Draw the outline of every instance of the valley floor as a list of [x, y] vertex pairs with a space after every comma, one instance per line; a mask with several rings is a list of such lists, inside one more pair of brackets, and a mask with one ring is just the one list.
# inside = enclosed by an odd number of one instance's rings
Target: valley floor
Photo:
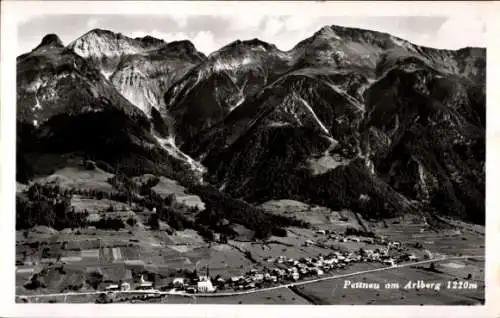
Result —
[[[30, 257], [34, 265], [17, 266], [16, 275], [18, 286], [16, 291], [19, 301], [40, 302], [94, 302], [104, 290], [61, 291], [61, 289], [80, 279], [77, 273], [97, 268], [110, 283], [120, 280], [133, 280], [135, 268], [160, 274], [155, 282], [156, 286], [170, 286], [168, 289], [158, 287], [153, 291], [114, 292], [113, 302], [257, 304], [422, 304], [478, 304], [484, 301], [484, 232], [463, 228], [433, 231], [422, 225], [394, 224], [386, 228], [372, 223], [378, 234], [385, 236], [387, 242], [400, 242], [405, 253], [394, 250], [395, 255], [412, 254], [417, 260], [400, 262], [394, 266], [378, 261], [354, 260], [353, 253], [362, 248], [370, 251], [384, 248], [382, 244], [363, 242], [363, 237], [346, 236], [339, 234], [346, 225], [337, 220], [311, 229], [289, 228], [287, 237], [272, 237], [266, 242], [229, 240], [227, 244], [206, 243], [193, 230], [179, 231], [172, 235], [139, 227], [131, 231], [109, 231], [87, 230], [78, 235], [68, 233], [46, 234], [31, 233], [27, 239], [18, 234], [18, 256], [32, 241], [43, 241], [48, 245], [68, 241], [79, 247], [79, 251], [68, 249], [59, 260], [64, 262], [65, 275], [53, 274], [46, 289], [28, 290], [22, 285], [40, 265], [52, 261], [40, 254], [38, 260], [34, 249]], [[333, 251], [341, 255], [351, 255], [353, 260], [349, 265], [333, 267], [324, 273], [301, 277], [297, 280], [284, 276], [283, 280], [263, 284], [259, 286], [251, 285], [249, 269], [256, 273], [272, 273], [277, 268], [285, 270], [306, 259], [314, 259], [321, 255], [331, 255]], [[229, 283], [232, 277], [244, 275], [247, 283], [228, 284], [212, 293], [191, 294], [170, 288], [173, 279], [181, 276], [179, 269], [196, 269], [203, 270], [208, 266], [211, 277], [220, 277]], [[408, 282], [435, 283], [431, 288], [404, 288]], [[357, 283], [366, 285], [358, 288], [350, 288]], [[420, 242], [424, 247], [415, 248], [415, 242]], [[436, 283], [441, 283], [438, 291], [435, 287]], [[330, 234], [323, 234], [326, 228]]]

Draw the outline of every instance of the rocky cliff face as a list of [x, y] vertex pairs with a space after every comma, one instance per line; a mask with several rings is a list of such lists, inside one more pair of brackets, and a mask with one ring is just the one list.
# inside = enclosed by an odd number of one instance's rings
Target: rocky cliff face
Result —
[[151, 120], [137, 107], [132, 104], [121, 94], [114, 87], [89, 60], [83, 58], [64, 46], [56, 35], [49, 35], [44, 38], [39, 46], [29, 53], [20, 56], [17, 60], [17, 110], [18, 132], [18, 158], [23, 157], [22, 166], [28, 167], [36, 173], [41, 173], [39, 162], [45, 162], [49, 166], [61, 164], [65, 155], [88, 157], [102, 161], [116, 169], [121, 169], [133, 174], [138, 174], [142, 171], [183, 176], [196, 179], [200, 178], [202, 167], [180, 151], [168, 138], [168, 132], [162, 120]]
[[[138, 160], [142, 166], [177, 168], [172, 162], [179, 162], [200, 174], [206, 169], [205, 179], [225, 193], [255, 203], [273, 199], [289, 198], [327, 206], [333, 209], [349, 208], [373, 218], [408, 213], [446, 214], [479, 223], [484, 222], [485, 170], [485, 49], [466, 48], [456, 51], [425, 48], [385, 33], [327, 25], [286, 53], [261, 40], [235, 41], [206, 57], [187, 41], [168, 43], [152, 38], [132, 39], [106, 31], [92, 31], [73, 42], [66, 48], [53, 36], [49, 36], [32, 52], [18, 58], [18, 110], [21, 121], [39, 124], [67, 111], [78, 118], [78, 126], [66, 118], [50, 125], [61, 130], [45, 130], [45, 136], [53, 136], [48, 146], [68, 140], [55, 138], [63, 134], [75, 136], [76, 127], [81, 130], [95, 120], [99, 109], [113, 109], [100, 122], [114, 123], [91, 134], [91, 140], [105, 139], [115, 144], [115, 149], [130, 149], [130, 140], [141, 146], [127, 155], [130, 161]], [[104, 144], [97, 148], [87, 147], [83, 151], [106, 154]], [[178, 158], [166, 164], [151, 163], [162, 158]], [[146, 149], [161, 149], [153, 155], [144, 155]], [[71, 144], [88, 144], [85, 140], [72, 140]]]
[[36, 49], [17, 58], [17, 106], [18, 120], [31, 123], [36, 126], [41, 124], [53, 116], [64, 113], [69, 114], [75, 114], [93, 111], [99, 111], [110, 104], [133, 117], [141, 116], [141, 112], [127, 101], [93, 66], [72, 51], [64, 47], [57, 35], [47, 35]]
[[196, 50], [193, 44], [188, 41], [180, 41], [167, 44], [157, 49], [144, 53], [130, 55], [123, 57], [115, 72], [111, 75], [110, 80], [115, 87], [132, 103], [149, 115], [153, 107], [158, 110], [165, 107], [163, 96], [164, 92], [175, 82], [181, 78], [192, 68], [204, 60], [205, 56]]
[[193, 44], [188, 41], [179, 41], [170, 43], [148, 36], [141, 38], [132, 38], [110, 31], [97, 29], [89, 32], [69, 44], [68, 48], [94, 65], [113, 85], [125, 98], [150, 117], [152, 108], [159, 109], [164, 106], [162, 95], [173, 83], [179, 79], [193, 67], [198, 64], [206, 58], [203, 54], [197, 51]]
[[207, 60], [192, 69], [182, 78], [168, 89], [164, 97], [166, 106], [161, 114], [172, 118], [177, 142], [182, 143], [201, 131], [214, 125], [219, 122], [247, 99], [253, 99], [265, 85], [277, 79], [278, 75], [287, 70], [290, 59], [289, 55], [280, 51], [273, 45], [255, 39], [247, 41], [236, 41], [231, 43], [210, 55]]
[[[456, 51], [440, 50], [420, 47], [387, 34], [364, 30], [328, 26], [298, 44], [292, 51], [280, 54], [285, 62], [275, 69], [270, 62], [266, 69], [276, 70], [273, 81], [263, 81], [256, 94], [246, 97], [238, 107], [220, 116], [219, 121], [203, 127], [183, 144], [183, 149], [207, 166], [212, 182], [231, 195], [259, 203], [269, 199], [292, 198], [337, 208], [348, 207], [372, 216], [385, 216], [418, 211], [450, 214], [478, 222], [484, 222], [484, 136], [485, 130], [484, 77], [485, 49], [469, 48]], [[233, 74], [247, 69], [239, 64], [231, 69]], [[232, 86], [219, 83], [218, 90], [230, 90]], [[201, 79], [196, 85], [207, 83]]]
[[134, 39], [119, 33], [115, 33], [111, 31], [99, 29], [94, 29], [83, 35], [69, 44], [68, 48], [80, 56], [92, 62], [101, 72], [107, 79], [113, 74], [121, 60], [122, 57], [129, 55], [137, 54], [156, 49], [165, 44], [164, 41], [150, 37], [140, 38]]

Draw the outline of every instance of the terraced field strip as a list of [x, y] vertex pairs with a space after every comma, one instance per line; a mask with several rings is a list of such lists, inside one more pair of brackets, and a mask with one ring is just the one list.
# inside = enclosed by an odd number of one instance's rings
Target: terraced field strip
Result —
[[82, 258], [99, 258], [99, 249], [91, 249], [87, 250], [82, 250], [81, 253]]
[[122, 258], [121, 249], [119, 248], [112, 248], [113, 259], [116, 261], [117, 260], [121, 260]]

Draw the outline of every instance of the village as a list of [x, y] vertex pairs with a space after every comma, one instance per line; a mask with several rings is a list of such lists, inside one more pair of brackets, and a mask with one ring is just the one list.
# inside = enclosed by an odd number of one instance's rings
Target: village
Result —
[[[167, 292], [171, 294], [226, 293], [272, 287], [277, 285], [324, 277], [335, 270], [348, 268], [352, 264], [363, 262], [371, 262], [378, 263], [388, 266], [395, 266], [400, 263], [410, 261], [418, 261], [418, 257], [402, 248], [401, 242], [395, 241], [388, 241], [383, 237], [364, 237], [350, 236], [319, 230], [316, 233], [330, 239], [336, 240], [340, 242], [363, 242], [377, 247], [373, 249], [367, 249], [361, 248], [356, 251], [340, 250], [324, 255], [319, 255], [312, 257], [303, 257], [296, 259], [283, 256], [265, 258], [260, 269], [253, 268], [237, 276], [223, 277], [219, 274], [215, 276], [210, 276], [210, 270], [207, 266], [202, 270], [197, 270], [189, 275], [174, 277], [168, 284], [161, 286], [155, 286], [154, 282], [146, 281], [141, 275], [140, 282], [134, 285], [134, 290], [151, 292], [151, 297], [160, 292]], [[131, 284], [127, 282], [120, 282], [106, 286], [104, 290], [110, 293], [118, 291], [131, 291]], [[317, 244], [313, 241], [306, 241], [305, 244]]]

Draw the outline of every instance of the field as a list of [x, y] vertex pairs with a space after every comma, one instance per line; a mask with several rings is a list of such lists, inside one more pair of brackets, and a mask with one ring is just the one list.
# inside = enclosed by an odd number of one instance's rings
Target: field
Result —
[[165, 197], [173, 193], [178, 203], [184, 204], [191, 207], [196, 207], [201, 210], [205, 208], [204, 204], [198, 196], [189, 194], [183, 186], [179, 185], [177, 181], [173, 180], [163, 177], [159, 177], [160, 181], [151, 189], [154, 191], [160, 195], [160, 196]]
[[309, 223], [318, 229], [329, 229], [335, 231], [345, 231], [346, 227], [361, 228], [361, 227], [354, 213], [347, 211], [334, 211], [324, 207], [316, 206], [310, 206], [302, 202], [291, 200], [273, 200], [263, 203], [260, 207], [271, 213], [280, 215], [291, 216]]
[[484, 251], [484, 246], [485, 242], [484, 233], [477, 231], [473, 231], [461, 228], [434, 230], [420, 224], [390, 224], [389, 228], [381, 227], [376, 228], [377, 233], [391, 239], [403, 241], [410, 245], [412, 245], [418, 242], [423, 245], [423, 249], [427, 249], [435, 252], [435, 254], [454, 255], [462, 254], [465, 255], [476, 255], [481, 254], [480, 250]]
[[306, 305], [310, 303], [305, 299], [296, 294], [287, 288], [284, 288], [275, 290], [232, 297], [199, 297], [195, 299], [184, 297], [186, 299], [178, 299], [182, 297], [170, 296], [162, 301], [162, 303], [185, 303], [208, 304], [246, 304], [253, 305], [251, 304], [281, 305], [285, 304], [292, 305]]
[[113, 211], [130, 212], [130, 208], [126, 205], [121, 202], [116, 201], [107, 199], [103, 199], [99, 200], [90, 198], [86, 198], [79, 195], [75, 195], [72, 197], [71, 204], [75, 208], [75, 212], [80, 212], [85, 210], [95, 212], [105, 212], [108, 208], [112, 207]]
[[63, 188], [86, 189], [99, 190], [105, 192], [111, 192], [113, 189], [112, 185], [107, 182], [109, 178], [113, 177], [113, 175], [98, 168], [92, 170], [88, 170], [73, 166], [68, 166], [56, 171], [52, 174], [46, 177], [37, 179], [36, 181], [43, 184], [46, 183], [53, 184], [57, 184]]
[[[476, 289], [465, 289], [459, 290], [447, 289], [447, 282], [457, 278], [465, 280], [462, 275], [449, 272], [437, 273], [423, 269], [406, 267], [392, 270], [374, 272], [341, 279], [320, 282], [297, 287], [299, 291], [319, 304], [365, 305], [369, 304], [386, 305], [400, 304], [409, 305], [472, 305], [477, 304], [484, 300], [484, 275], [470, 281], [478, 284]], [[427, 282], [441, 282], [440, 290], [422, 288], [418, 289], [405, 289], [404, 286], [410, 281], [416, 282], [418, 279]], [[345, 288], [346, 281], [351, 281], [351, 285], [357, 282], [373, 284], [379, 284], [380, 289], [361, 288], [357, 289]], [[400, 288], [385, 288], [385, 283], [398, 283]], [[439, 266], [437, 270], [441, 270], [443, 266]]]

